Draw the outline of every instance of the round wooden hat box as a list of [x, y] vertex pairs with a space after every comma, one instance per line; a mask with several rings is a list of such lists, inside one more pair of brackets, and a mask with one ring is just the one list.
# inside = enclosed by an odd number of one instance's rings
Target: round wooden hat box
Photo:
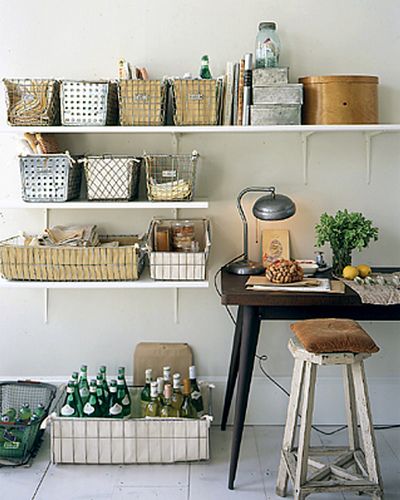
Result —
[[378, 124], [378, 87], [379, 79], [375, 76], [361, 76], [341, 75], [339, 76], [311, 76], [299, 78], [299, 82], [304, 85], [303, 124]]

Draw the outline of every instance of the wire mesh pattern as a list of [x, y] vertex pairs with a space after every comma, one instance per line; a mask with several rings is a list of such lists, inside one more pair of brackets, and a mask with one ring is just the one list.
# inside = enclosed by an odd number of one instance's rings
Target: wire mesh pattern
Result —
[[217, 125], [219, 113], [221, 93], [221, 84], [220, 80], [184, 79], [174, 79], [172, 82], [172, 90], [174, 113], [174, 124], [178, 126], [193, 125]]
[[88, 200], [133, 200], [138, 198], [140, 174], [141, 159], [131, 156], [117, 155], [104, 155], [102, 156], [87, 156], [84, 161], [84, 166], [87, 189]]
[[132, 281], [138, 279], [144, 265], [144, 257], [140, 249], [140, 239], [136, 236], [100, 236], [100, 243], [106, 243], [118, 241], [120, 246], [116, 247], [88, 247], [84, 248], [70, 247], [33, 247], [25, 246], [19, 237], [14, 237], [0, 242], [0, 274], [5, 278], [11, 280], [38, 281]]
[[55, 80], [21, 79], [3, 79], [6, 90], [6, 100], [8, 121], [10, 125], [25, 126], [45, 126], [58, 125], [60, 117], [59, 102], [59, 82]]
[[80, 193], [82, 173], [82, 167], [76, 160], [66, 154], [49, 154], [45, 155], [38, 155], [20, 156], [20, 168], [22, 195], [22, 199], [27, 202], [64, 202], [78, 197]]
[[191, 200], [194, 194], [196, 171], [199, 154], [194, 150], [192, 154], [172, 155], [144, 155], [146, 171], [147, 196], [149, 200], [156, 201], [168, 201]]
[[118, 110], [117, 87], [115, 83], [107, 82], [73, 81], [66, 80], [61, 82], [61, 120], [63, 125], [70, 126], [100, 126], [117, 124], [118, 120]]
[[[132, 418], [123, 420], [103, 418], [77, 418], [51, 417], [51, 458], [53, 463], [90, 464], [110, 464], [171, 463], [189, 461], [208, 460], [210, 456], [210, 428], [212, 420], [211, 401], [211, 386], [203, 382], [200, 386], [205, 406], [208, 410], [208, 415], [199, 419], [167, 418]], [[140, 388], [132, 388], [131, 393], [132, 402], [137, 401], [140, 407]]]
[[57, 388], [49, 384], [26, 382], [6, 382], [0, 384], [0, 406], [2, 414], [10, 408], [14, 408], [16, 411], [25, 403], [29, 403], [30, 408], [34, 410], [40, 403], [44, 405], [45, 410], [45, 414], [42, 419], [34, 423], [24, 424], [0, 423], [0, 463], [9, 462], [14, 465], [26, 462], [39, 437], [39, 428], [44, 416], [47, 416], [50, 406], [56, 394]]
[[120, 125], [127, 126], [161, 126], [165, 123], [167, 99], [167, 82], [159, 80], [121, 80], [118, 87], [119, 91], [119, 101]]

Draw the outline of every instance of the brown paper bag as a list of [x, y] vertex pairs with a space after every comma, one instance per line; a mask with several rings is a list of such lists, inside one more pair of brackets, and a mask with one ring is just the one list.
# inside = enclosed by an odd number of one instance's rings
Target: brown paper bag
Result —
[[134, 385], [144, 385], [145, 381], [145, 370], [150, 367], [153, 371], [153, 380], [162, 375], [163, 366], [171, 366], [172, 374], [177, 372], [181, 374], [182, 378], [187, 378], [189, 368], [193, 363], [193, 355], [191, 347], [185, 343], [169, 343], [147, 342], [142, 342], [137, 345], [134, 354], [133, 365]]

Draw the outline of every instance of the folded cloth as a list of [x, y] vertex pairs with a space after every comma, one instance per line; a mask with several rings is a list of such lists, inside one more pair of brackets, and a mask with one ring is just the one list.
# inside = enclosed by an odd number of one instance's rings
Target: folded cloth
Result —
[[55, 226], [45, 229], [43, 237], [48, 237], [51, 244], [55, 246], [77, 246], [79, 247], [96, 246], [100, 243], [95, 225], [72, 225], [70, 226]]

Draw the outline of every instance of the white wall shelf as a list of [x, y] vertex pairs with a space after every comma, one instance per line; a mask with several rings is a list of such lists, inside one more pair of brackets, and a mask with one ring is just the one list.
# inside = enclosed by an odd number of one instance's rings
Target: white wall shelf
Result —
[[310, 132], [314, 133], [319, 132], [400, 132], [400, 124], [376, 124], [372, 125], [287, 125], [257, 126], [146, 126], [87, 126], [77, 127], [55, 126], [34, 126], [24, 127], [14, 126], [6, 126], [0, 128], [0, 133], [12, 134], [13, 133], [22, 134], [26, 132], [59, 133], [62, 134], [86, 134], [90, 133], [101, 134], [119, 134], [123, 133], [134, 134], [181, 134], [204, 133], [262, 133], [285, 132]]
[[43, 209], [50, 210], [93, 209], [171, 209], [175, 210], [182, 209], [207, 209], [209, 205], [208, 201], [204, 200], [186, 201], [179, 202], [167, 201], [163, 202], [143, 201], [117, 202], [119, 201], [96, 201], [74, 200], [66, 202], [57, 203], [47, 202], [25, 202], [20, 199], [11, 199], [6, 199], [0, 200], [0, 209]]

